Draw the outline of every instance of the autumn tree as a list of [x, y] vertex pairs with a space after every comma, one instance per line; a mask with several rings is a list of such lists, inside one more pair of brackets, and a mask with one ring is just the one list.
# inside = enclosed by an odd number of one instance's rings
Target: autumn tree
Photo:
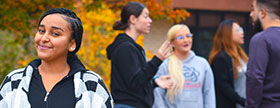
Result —
[[0, 5], [0, 37], [1, 35], [0, 44], [0, 82], [3, 80], [4, 76], [12, 70], [16, 68], [22, 67], [37, 56], [36, 55], [33, 45], [33, 39], [40, 16], [48, 9], [56, 7], [63, 7], [67, 8], [74, 9], [74, 2], [71, 0], [64, 0], [60, 1], [56, 0], [1, 0]]
[[29, 36], [35, 34], [32, 32], [30, 32], [36, 28], [38, 21], [43, 12], [47, 10], [48, 9], [56, 7], [64, 7], [72, 9], [74, 9], [72, 0], [63, 0], [63, 2], [55, 0], [2, 0], [0, 6], [0, 18], [1, 16], [0, 25], [0, 29], [3, 30], [7, 30], [13, 33], [15, 33], [15, 40], [22, 43], [26, 43], [24, 39]]
[[[125, 4], [132, 0], [127, 0], [117, 1], [109, 0], [103, 3], [102, 0], [97, 0], [93, 1], [89, 0], [83, 0], [76, 3], [75, 4], [76, 9], [83, 23], [85, 29], [85, 33], [82, 47], [78, 54], [81, 59], [90, 70], [93, 70], [100, 74], [105, 81], [106, 85], [110, 85], [110, 79], [111, 65], [109, 61], [106, 56], [106, 47], [112, 42], [119, 32], [120, 31], [113, 31], [112, 27], [115, 21], [120, 20], [120, 15], [121, 9]], [[151, 17], [155, 20], [160, 20], [158, 19], [166, 18], [170, 20], [170, 22], [178, 22], [182, 20], [191, 15], [184, 9], [176, 9], [175, 11], [171, 5], [172, 0], [164, 0], [160, 1], [154, 0], [136, 0], [139, 2], [144, 3], [147, 8], [149, 9]], [[140, 36], [136, 42], [143, 46], [143, 36]]]
[[[111, 28], [115, 21], [120, 20], [120, 13], [121, 9], [129, 0], [122, 0], [118, 1], [110, 0], [74, 0], [76, 1], [64, 0], [60, 1], [54, 0], [9, 0], [2, 2], [1, 0], [0, 9], [0, 30], [5, 31], [4, 34], [0, 32], [1, 38], [7, 31], [11, 33], [9, 39], [11, 44], [16, 44], [16, 46], [4, 45], [0, 44], [0, 50], [8, 50], [9, 48], [22, 49], [24, 50], [19, 50], [13, 54], [14, 59], [10, 62], [12, 58], [1, 58], [0, 57], [1, 61], [5, 61], [13, 65], [9, 65], [7, 69], [0, 70], [0, 74], [4, 76], [10, 71], [16, 68], [26, 66], [32, 59], [37, 58], [33, 47], [33, 38], [39, 18], [43, 12], [51, 8], [58, 7], [63, 7], [73, 9], [78, 15], [81, 19], [84, 27], [84, 33], [82, 45], [78, 55], [81, 60], [89, 70], [92, 70], [99, 74], [104, 80], [107, 86], [110, 84], [110, 78], [111, 66], [110, 62], [106, 57], [106, 48], [114, 39], [120, 31], [115, 31]], [[174, 9], [171, 5], [172, 0], [135, 0], [144, 4], [149, 9], [151, 17], [155, 20], [166, 18], [173, 22], [178, 22], [182, 20], [191, 15], [183, 9]], [[143, 38], [141, 35], [136, 42], [143, 46]], [[3, 76], [0, 76], [0, 80], [2, 81]], [[0, 53], [0, 56], [6, 55], [1, 53]], [[9, 47], [5, 49], [3, 47]], [[1, 64], [0, 68], [2, 68]]]

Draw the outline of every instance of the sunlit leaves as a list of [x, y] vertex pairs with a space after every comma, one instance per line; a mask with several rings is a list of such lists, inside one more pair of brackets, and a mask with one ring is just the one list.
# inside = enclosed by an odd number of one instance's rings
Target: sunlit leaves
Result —
[[33, 39], [40, 16], [47, 10], [51, 8], [59, 7], [63, 7], [67, 8], [74, 9], [73, 0], [1, 0], [0, 5], [0, 34], [1, 38], [0, 47], [2, 47], [0, 50], [0, 61], [1, 59], [0, 68], [0, 83], [3, 77], [4, 76], [11, 71], [17, 68], [21, 68], [33, 59], [37, 57], [33, 45]]
[[[112, 27], [115, 21], [120, 20], [120, 11], [123, 6], [131, 0], [126, 0], [114, 2], [110, 1], [105, 2], [100, 0], [93, 1], [91, 0], [83, 0], [76, 3], [75, 5], [79, 15], [83, 23], [85, 29], [85, 33], [82, 47], [78, 54], [81, 59], [89, 69], [94, 71], [100, 74], [105, 81], [106, 85], [110, 85], [110, 79], [111, 65], [109, 61], [106, 56], [106, 47], [112, 42], [119, 32], [112, 29]], [[165, 0], [158, 2], [155, 0], [138, 0], [138, 2], [144, 3], [150, 11], [150, 16], [154, 19], [160, 19], [165, 17], [171, 20], [171, 22], [174, 21], [178, 22], [182, 19], [186, 19], [188, 13], [184, 10], [180, 9], [174, 11], [170, 4], [172, 0]], [[143, 48], [143, 36], [140, 36], [137, 41]], [[151, 58], [153, 54], [147, 51], [147, 56]]]
[[85, 32], [83, 41], [82, 46], [78, 54], [80, 58], [89, 70], [93, 70], [101, 75], [106, 85], [110, 85], [110, 74], [111, 70], [110, 63], [106, 56], [106, 48], [113, 40], [118, 33], [117, 31], [113, 31], [112, 27], [114, 23], [117, 19], [117, 14], [113, 12], [113, 10], [109, 8], [107, 4], [103, 2], [99, 3], [98, 2], [99, 6], [98, 8], [92, 8], [88, 9], [89, 5], [93, 5], [92, 2], [91, 2], [84, 0], [79, 2], [79, 4], [77, 8], [79, 12], [78, 14], [81, 19], [83, 23], [84, 29]]
[[[33, 59], [36, 58], [33, 46], [33, 37], [35, 33], [39, 18], [47, 9], [62, 7], [74, 10], [81, 19], [84, 27], [84, 32], [82, 45], [78, 55], [81, 60], [89, 70], [95, 71], [97, 73], [104, 79], [105, 84], [109, 87], [110, 81], [111, 64], [110, 63], [106, 56], [106, 48], [114, 39], [120, 31], [114, 31], [112, 27], [115, 21], [120, 20], [120, 10], [126, 3], [133, 0], [73, 0], [17, 0], [2, 0], [0, 4], [0, 31], [5, 30], [13, 33], [4, 38], [8, 40], [1, 40], [0, 49], [0, 58], [2, 62], [0, 65], [0, 74], [4, 75], [8, 72], [16, 68], [23, 67]], [[186, 10], [182, 9], [176, 9], [175, 11], [171, 5], [172, 0], [135, 0], [144, 4], [149, 9], [151, 17], [155, 20], [166, 18], [173, 22], [178, 22], [191, 15]], [[143, 47], [143, 36], [140, 36], [136, 42]], [[153, 54], [147, 50], [146, 54], [150, 59]], [[5, 32], [0, 34], [1, 38], [8, 34]], [[1, 76], [0, 79], [2, 82]], [[9, 55], [9, 57], [5, 56]]]

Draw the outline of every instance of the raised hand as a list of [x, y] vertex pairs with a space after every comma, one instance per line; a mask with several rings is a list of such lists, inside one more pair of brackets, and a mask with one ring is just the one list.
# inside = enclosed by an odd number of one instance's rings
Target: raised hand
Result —
[[155, 79], [156, 84], [160, 87], [164, 89], [167, 89], [172, 87], [173, 83], [170, 76], [169, 75], [166, 75], [162, 76], [158, 77], [160, 78]]
[[161, 46], [158, 50], [156, 54], [157, 57], [163, 61], [168, 57], [174, 53], [170, 51], [172, 50], [170, 42], [166, 40]]

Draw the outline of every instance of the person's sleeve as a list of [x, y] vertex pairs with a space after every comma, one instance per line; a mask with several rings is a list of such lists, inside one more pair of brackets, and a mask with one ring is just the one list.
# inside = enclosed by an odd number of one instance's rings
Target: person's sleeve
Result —
[[[165, 98], [166, 93], [166, 89], [163, 89], [159, 87], [158, 87], [154, 89], [154, 103], [152, 108], [166, 108], [166, 103], [164, 98]], [[155, 76], [155, 78], [158, 77], [165, 75], [169, 74], [168, 73], [168, 65], [165, 60], [160, 66]]]
[[167, 65], [166, 60], [162, 62], [158, 69], [158, 70], [154, 76], [153, 81], [154, 85], [153, 83], [154, 87], [160, 87], [156, 84], [155, 80], [161, 76], [169, 74], [168, 73], [168, 63]]
[[260, 104], [262, 98], [263, 92], [263, 82], [264, 78], [266, 75], [265, 74], [268, 62], [269, 56], [267, 44], [265, 40], [263, 38], [255, 36], [257, 38], [252, 38], [249, 48], [249, 60], [247, 68], [246, 77], [247, 77], [246, 82], [246, 97], [247, 99], [246, 104], [246, 108], [258, 108]]
[[4, 88], [8, 88], [3, 86], [8, 82], [7, 78], [8, 80], [8, 76], [6, 76], [1, 85], [0, 90], [0, 108], [8, 108], [7, 102], [5, 101], [5, 97], [4, 97], [6, 93], [7, 90]]
[[207, 65], [206, 67], [204, 80], [203, 87], [203, 94], [204, 104], [204, 108], [216, 108], [216, 101], [215, 94], [214, 79], [212, 69], [211, 70], [210, 66], [206, 60], [205, 63]]
[[230, 100], [243, 106], [245, 105], [245, 99], [239, 96], [232, 86], [231, 85], [229, 75], [230, 71], [229, 73], [231, 67], [229, 67], [229, 64], [224, 57], [216, 57], [213, 61], [212, 66], [211, 64], [213, 71], [215, 80], [216, 88], [220, 90], [222, 94], [229, 98]]
[[13, 75], [16, 75], [23, 72], [25, 68], [20, 68], [22, 69], [18, 69], [13, 71], [8, 74], [2, 82], [1, 86], [0, 87], [0, 108], [5, 108], [12, 107], [10, 106], [12, 101], [14, 98], [13, 91], [12, 87], [16, 87], [17, 89], [17, 86], [13, 86], [14, 84], [13, 85], [12, 81], [16, 82], [14, 81], [21, 81], [21, 79], [19, 78], [13, 77]]
[[153, 57], [151, 61], [148, 62], [143, 65], [140, 60], [143, 59], [137, 52], [137, 49], [132, 46], [128, 44], [129, 45], [124, 45], [119, 47], [116, 52], [116, 57], [115, 57], [117, 68], [119, 71], [120, 76], [124, 79], [125, 79], [125, 82], [124, 83], [132, 90], [136, 90], [140, 87], [146, 86], [147, 84], [152, 82], [153, 78], [156, 73], [158, 69], [158, 68], [162, 62], [160, 59], [155, 56]]
[[[98, 83], [96, 90], [96, 94], [97, 94], [102, 97], [104, 101], [103, 100], [102, 108], [113, 108], [113, 99], [108, 89], [102, 79], [100, 79], [99, 78]], [[96, 101], [91, 104], [94, 104], [96, 102], [98, 102], [98, 100], [94, 100]]]

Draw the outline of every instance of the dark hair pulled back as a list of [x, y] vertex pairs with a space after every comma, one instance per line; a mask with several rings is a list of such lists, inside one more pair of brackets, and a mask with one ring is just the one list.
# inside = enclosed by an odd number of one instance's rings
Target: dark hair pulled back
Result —
[[116, 21], [113, 26], [113, 29], [116, 30], [125, 30], [128, 26], [128, 22], [131, 15], [136, 16], [134, 17], [139, 17], [139, 16], [142, 12], [145, 7], [142, 3], [136, 2], [130, 2], [126, 4], [125, 7], [122, 8], [121, 15], [121, 19], [120, 21]]
[[44, 13], [41, 17], [39, 21], [38, 26], [39, 26], [42, 20], [47, 16], [53, 14], [60, 14], [66, 16], [65, 19], [70, 25], [71, 27], [72, 32], [71, 37], [71, 39], [74, 39], [76, 43], [76, 47], [74, 51], [68, 53], [67, 60], [68, 61], [78, 60], [80, 63], [80, 61], [76, 55], [76, 53], [80, 48], [82, 40], [83, 32], [83, 28], [82, 23], [80, 19], [72, 10], [64, 8], [53, 8], [49, 10]]

